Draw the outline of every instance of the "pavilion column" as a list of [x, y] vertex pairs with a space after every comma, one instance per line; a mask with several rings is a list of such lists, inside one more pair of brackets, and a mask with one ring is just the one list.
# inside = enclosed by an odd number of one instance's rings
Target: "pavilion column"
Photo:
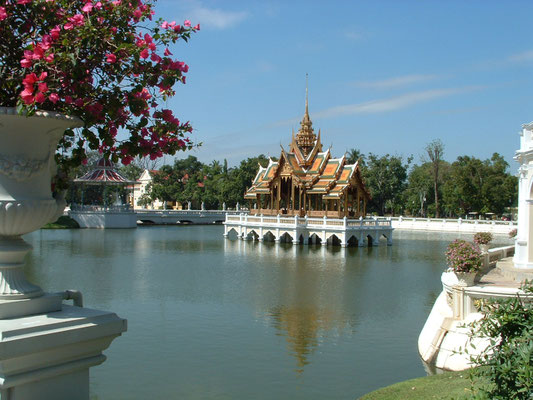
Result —
[[348, 194], [347, 192], [344, 196], [344, 216], [348, 216]]
[[277, 193], [277, 207], [276, 207], [279, 214], [280, 209], [280, 205], [281, 189], [281, 180], [282, 179], [278, 178]]
[[291, 210], [295, 211], [295, 202], [294, 204], [295, 196], [295, 188], [293, 180], [291, 178]]

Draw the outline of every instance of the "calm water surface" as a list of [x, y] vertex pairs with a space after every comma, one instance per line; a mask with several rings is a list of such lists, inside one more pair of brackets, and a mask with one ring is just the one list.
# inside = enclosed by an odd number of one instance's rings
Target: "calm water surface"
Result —
[[114, 311], [128, 321], [128, 332], [116, 339], [105, 353], [109, 359], [102, 365], [91, 369], [91, 397], [97, 399], [354, 399], [371, 390], [403, 380], [426, 375], [417, 352], [417, 337], [441, 287], [439, 278], [444, 266], [443, 251], [457, 235], [426, 233], [394, 232], [394, 246], [348, 249], [225, 240], [222, 226], [157, 226], [126, 230], [41, 230], [24, 237], [34, 246], [27, 268], [29, 277], [48, 291], [75, 289], [83, 291], [85, 307]]

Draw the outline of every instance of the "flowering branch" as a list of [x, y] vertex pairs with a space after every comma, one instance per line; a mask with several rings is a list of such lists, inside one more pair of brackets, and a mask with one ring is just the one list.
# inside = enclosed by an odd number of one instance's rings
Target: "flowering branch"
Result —
[[[182, 122], [168, 109], [162, 107], [158, 104], [175, 95], [174, 86], [178, 83], [186, 84], [187, 64], [174, 58], [168, 47], [179, 40], [188, 41], [192, 33], [200, 29], [199, 25], [192, 27], [188, 20], [181, 25], [161, 20], [152, 23], [154, 0], [1, 0], [0, 8], [0, 106], [17, 107], [20, 113], [32, 114], [39, 108], [79, 117], [85, 125], [78, 131], [68, 130], [61, 141], [56, 158], [63, 170], [83, 163], [86, 158], [86, 148], [99, 151], [110, 159], [128, 164], [137, 156], [155, 158], [194, 146], [189, 136], [193, 129], [188, 122]], [[124, 141], [117, 138], [118, 131], [126, 131], [129, 135]]]

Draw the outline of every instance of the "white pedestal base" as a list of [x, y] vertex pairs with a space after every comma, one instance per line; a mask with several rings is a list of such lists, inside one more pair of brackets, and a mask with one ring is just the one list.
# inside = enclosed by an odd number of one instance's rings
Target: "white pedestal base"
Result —
[[61, 311], [10, 319], [0, 320], [0, 399], [5, 400], [36, 399], [89, 399], [89, 368], [105, 361], [105, 357], [102, 353], [114, 339], [127, 329], [127, 321], [113, 313], [64, 305]]

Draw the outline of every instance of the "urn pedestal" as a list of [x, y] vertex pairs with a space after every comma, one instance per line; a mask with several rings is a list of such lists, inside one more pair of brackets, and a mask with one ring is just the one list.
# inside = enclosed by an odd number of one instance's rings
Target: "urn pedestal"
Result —
[[64, 299], [69, 298], [66, 293], [44, 293], [40, 287], [28, 281], [24, 274], [24, 261], [26, 254], [33, 248], [20, 237], [56, 219], [64, 211], [65, 201], [53, 199], [51, 192], [51, 178], [56, 169], [54, 156], [57, 145], [66, 129], [80, 126], [80, 120], [59, 114], [39, 111], [32, 117], [19, 116], [14, 109], [0, 107], [0, 399], [89, 399], [89, 367], [102, 363], [106, 358], [101, 352], [108, 347], [113, 339], [126, 330], [126, 321], [113, 313], [62, 304]]

